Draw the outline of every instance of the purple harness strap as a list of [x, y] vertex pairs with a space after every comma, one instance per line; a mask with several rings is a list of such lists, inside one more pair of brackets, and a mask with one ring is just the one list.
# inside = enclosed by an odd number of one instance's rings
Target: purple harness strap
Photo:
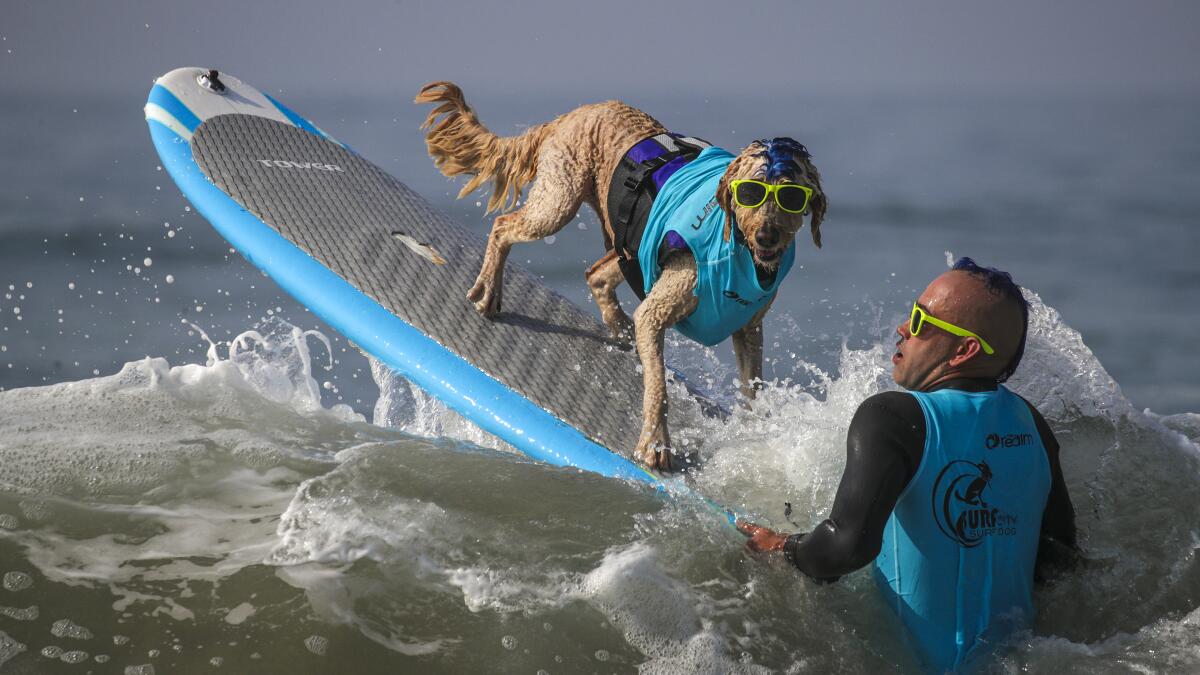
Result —
[[[659, 142], [656, 136], [642, 140], [638, 143], [627, 153], [627, 157], [640, 165], [650, 160], [656, 158], [673, 151]], [[688, 163], [689, 159], [679, 155], [650, 174], [655, 186], [655, 191], [661, 190], [663, 184], [679, 169]], [[682, 139], [687, 138], [679, 134], [669, 134], [673, 138]]]

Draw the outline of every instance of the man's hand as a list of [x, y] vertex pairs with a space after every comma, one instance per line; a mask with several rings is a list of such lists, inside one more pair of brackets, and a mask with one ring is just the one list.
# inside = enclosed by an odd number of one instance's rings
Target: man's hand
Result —
[[772, 530], [744, 520], [737, 520], [736, 525], [737, 529], [749, 538], [746, 545], [753, 552], [782, 551], [787, 540], [787, 536]]

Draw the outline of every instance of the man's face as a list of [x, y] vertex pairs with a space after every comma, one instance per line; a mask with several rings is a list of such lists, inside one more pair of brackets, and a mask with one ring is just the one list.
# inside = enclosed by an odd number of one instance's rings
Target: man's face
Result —
[[[906, 390], [923, 391], [936, 382], [947, 368], [947, 364], [954, 356], [961, 339], [927, 323], [915, 337], [910, 334], [907, 315], [897, 328], [899, 338], [896, 351], [892, 358], [894, 381]], [[935, 279], [918, 298], [917, 303], [929, 313], [952, 323], [960, 321], [963, 299], [971, 294], [958, 287], [970, 282], [967, 274], [948, 272]]]

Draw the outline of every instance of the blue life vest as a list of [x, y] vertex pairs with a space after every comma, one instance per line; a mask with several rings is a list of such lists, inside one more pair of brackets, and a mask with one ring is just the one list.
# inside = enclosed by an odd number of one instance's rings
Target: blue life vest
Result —
[[721, 148], [708, 147], [694, 159], [674, 172], [661, 187], [651, 209], [637, 253], [644, 281], [644, 292], [648, 293], [663, 271], [659, 259], [660, 245], [673, 232], [675, 242], [685, 244], [695, 258], [698, 278], [694, 291], [699, 301], [697, 309], [674, 326], [678, 331], [701, 344], [712, 346], [719, 343], [744, 326], [769, 302], [794, 263], [795, 241], [784, 251], [772, 283], [765, 287], [760, 285], [751, 252], [734, 232], [727, 241], [724, 236], [726, 216], [718, 203], [716, 191], [721, 178], [734, 156]]
[[1013, 632], [1029, 626], [1033, 619], [1032, 589], [1042, 518], [1051, 484], [1049, 460], [1027, 403], [1001, 385], [996, 391], [970, 392], [946, 389], [926, 393], [913, 391], [924, 413], [926, 425], [925, 454], [912, 480], [899, 499], [884, 530], [882, 550], [874, 562], [875, 577], [886, 598], [908, 628], [927, 663], [941, 672], [958, 668]]

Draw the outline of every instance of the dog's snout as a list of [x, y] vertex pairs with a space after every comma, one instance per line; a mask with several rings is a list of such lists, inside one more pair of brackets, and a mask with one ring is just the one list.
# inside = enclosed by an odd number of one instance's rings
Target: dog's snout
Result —
[[772, 228], [765, 227], [758, 230], [755, 235], [755, 242], [760, 246], [766, 248], [775, 246], [780, 241], [780, 235], [778, 231]]

